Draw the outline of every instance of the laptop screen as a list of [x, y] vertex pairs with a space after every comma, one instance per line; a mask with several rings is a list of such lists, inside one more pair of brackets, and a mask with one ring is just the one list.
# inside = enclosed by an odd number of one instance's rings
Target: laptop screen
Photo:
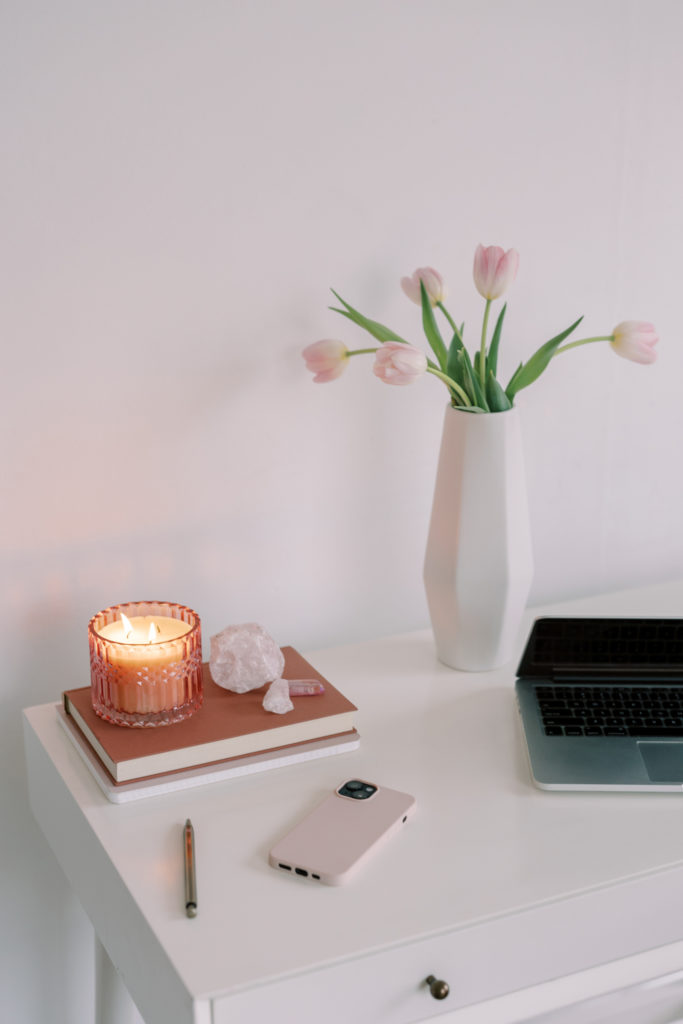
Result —
[[519, 677], [545, 677], [558, 671], [573, 672], [597, 671], [609, 673], [618, 672], [657, 672], [662, 673], [683, 672], [683, 619], [625, 618], [561, 618], [545, 617], [536, 620], [517, 672]]

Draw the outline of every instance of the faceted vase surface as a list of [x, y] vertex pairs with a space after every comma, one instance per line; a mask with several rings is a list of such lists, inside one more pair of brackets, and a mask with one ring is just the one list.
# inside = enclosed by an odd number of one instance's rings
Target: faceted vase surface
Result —
[[500, 666], [512, 658], [532, 579], [533, 565], [522, 440], [517, 409], [499, 413], [468, 413], [450, 406], [446, 409], [424, 568], [424, 582], [438, 658], [448, 666], [467, 671], [482, 671]]

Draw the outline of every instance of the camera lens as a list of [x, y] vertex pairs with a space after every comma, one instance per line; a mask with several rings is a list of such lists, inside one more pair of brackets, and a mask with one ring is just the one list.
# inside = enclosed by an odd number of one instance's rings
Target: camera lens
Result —
[[363, 800], [367, 799], [377, 791], [377, 787], [355, 779], [349, 781], [341, 787], [338, 791], [340, 795], [357, 799]]

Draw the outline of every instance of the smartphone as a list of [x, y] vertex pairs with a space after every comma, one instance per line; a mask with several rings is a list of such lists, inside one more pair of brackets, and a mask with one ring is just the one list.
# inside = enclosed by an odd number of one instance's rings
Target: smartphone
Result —
[[276, 844], [269, 853], [269, 864], [280, 871], [307, 878], [329, 885], [345, 884], [384, 841], [400, 830], [413, 812], [416, 802], [411, 795], [355, 778], [343, 783]]

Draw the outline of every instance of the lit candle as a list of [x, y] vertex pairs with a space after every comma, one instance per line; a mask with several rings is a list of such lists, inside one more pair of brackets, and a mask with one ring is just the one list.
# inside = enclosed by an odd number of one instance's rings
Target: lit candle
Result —
[[187, 718], [201, 705], [202, 699], [200, 622], [195, 613], [183, 606], [157, 602], [147, 602], [116, 606], [99, 613], [90, 621], [91, 685], [93, 707], [98, 715], [118, 725], [142, 726], [168, 724]]
[[140, 615], [129, 618], [121, 611], [120, 618], [97, 629], [98, 634], [102, 637], [130, 647], [146, 645], [149, 653], [149, 645], [177, 639], [189, 632], [192, 626], [184, 621], [166, 616]]

